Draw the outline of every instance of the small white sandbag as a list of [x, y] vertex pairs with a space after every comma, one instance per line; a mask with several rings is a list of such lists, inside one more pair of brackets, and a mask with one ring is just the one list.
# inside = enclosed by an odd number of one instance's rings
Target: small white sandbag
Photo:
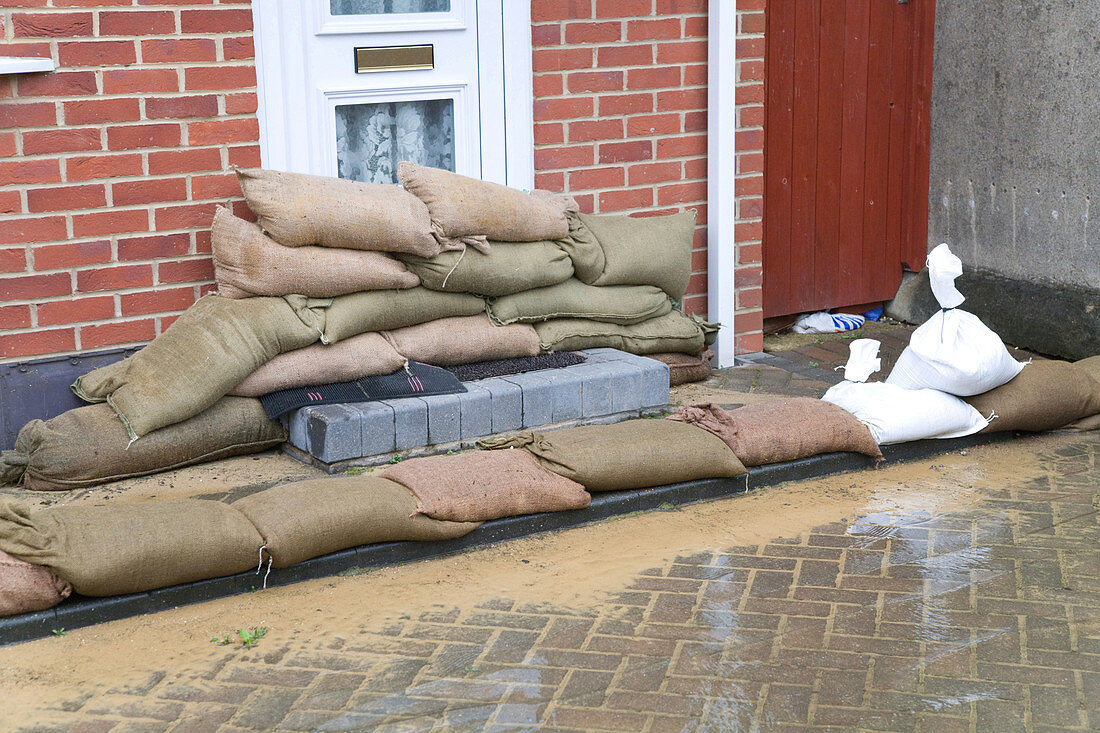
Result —
[[978, 432], [989, 423], [979, 412], [959, 398], [933, 389], [907, 389], [885, 383], [866, 383], [862, 381], [879, 368], [878, 342], [869, 338], [852, 341], [850, 359], [845, 368], [846, 380], [830, 388], [822, 398], [845, 409], [866, 425], [877, 443], [881, 445], [924, 439], [960, 437]]
[[908, 389], [928, 388], [959, 396], [970, 396], [983, 393], [1008, 382], [1018, 374], [1024, 365], [1011, 357], [1000, 338], [974, 315], [957, 309], [965, 297], [954, 287], [954, 281], [962, 272], [961, 260], [950, 252], [947, 244], [941, 244], [930, 253], [927, 261], [932, 289], [942, 309], [914, 331], [908, 344], [885, 383]]

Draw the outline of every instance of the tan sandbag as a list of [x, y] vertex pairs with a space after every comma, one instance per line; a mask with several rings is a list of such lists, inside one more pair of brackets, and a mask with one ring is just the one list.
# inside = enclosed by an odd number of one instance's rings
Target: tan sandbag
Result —
[[285, 441], [288, 435], [279, 421], [268, 418], [258, 400], [226, 396], [199, 414], [176, 424], [155, 430], [131, 445], [125, 428], [109, 405], [103, 403], [72, 409], [47, 421], [31, 420], [20, 431], [13, 450], [0, 454], [0, 477], [5, 483], [22, 481], [27, 489], [39, 491], [61, 491], [165, 471], [189, 465], [267, 450]]
[[445, 170], [417, 165], [406, 160], [398, 164], [397, 175], [403, 186], [422, 201], [430, 212], [432, 230], [445, 249], [463, 242], [485, 250], [485, 239], [515, 242], [523, 242], [563, 238], [569, 233], [565, 214], [578, 210], [576, 203], [572, 198], [539, 189], [528, 194], [513, 188], [456, 174]]
[[591, 492], [642, 488], [707, 478], [731, 477], [747, 473], [745, 467], [723, 441], [705, 430], [678, 422], [658, 419], [637, 419], [610, 425], [593, 425], [542, 433], [526, 432], [478, 441], [478, 446], [488, 449], [522, 448], [528, 451], [547, 469], [579, 483]]
[[534, 324], [539, 336], [541, 348], [546, 351], [575, 351], [593, 348], [606, 347], [641, 355], [656, 353], [677, 352], [698, 354], [705, 346], [706, 329], [713, 327], [677, 310], [672, 310], [667, 314], [632, 325], [622, 325], [583, 319], [555, 319]]
[[71, 594], [72, 586], [59, 578], [49, 568], [24, 562], [0, 550], [0, 617], [10, 616], [44, 610], [57, 605]]
[[257, 566], [262, 539], [249, 520], [231, 506], [215, 501], [192, 499], [92, 505], [84, 504], [43, 508], [12, 499], [0, 499], [0, 549], [26, 562], [48, 567], [83, 596], [106, 596], [133, 593], [209, 578], [234, 574]]
[[985, 433], [1011, 430], [1038, 431], [1056, 429], [1100, 413], [1100, 383], [1093, 380], [1088, 370], [1075, 363], [1053, 360], [1036, 360], [1028, 364], [1010, 381], [990, 391], [963, 399], [985, 417], [996, 416], [981, 432]]
[[472, 316], [445, 318], [418, 325], [382, 333], [395, 351], [406, 359], [437, 366], [446, 366], [537, 355], [539, 351], [538, 335], [530, 325], [494, 326], [485, 313]]
[[692, 382], [702, 381], [708, 379], [712, 372], [711, 360], [715, 354], [710, 349], [706, 349], [700, 354], [666, 353], [647, 354], [648, 357], [669, 365], [670, 387]]
[[440, 292], [421, 287], [402, 290], [370, 291], [335, 297], [325, 310], [325, 342], [332, 344], [360, 333], [391, 330], [429, 322], [443, 318], [474, 315], [484, 311], [484, 300], [477, 296], [465, 293]]
[[226, 209], [218, 207], [211, 230], [214, 266], [219, 295], [231, 298], [296, 294], [324, 298], [367, 290], [412, 288], [419, 284], [419, 278], [399, 261], [381, 252], [312, 246], [288, 247], [279, 244], [264, 234], [260, 226], [236, 217]]
[[591, 498], [582, 485], [543, 468], [530, 453], [520, 450], [501, 450], [497, 451], [478, 451], [406, 460], [383, 471], [382, 477], [398, 483], [409, 489], [417, 498], [416, 511], [436, 519], [467, 522], [482, 521], [518, 515], [578, 509], [589, 506]]
[[1100, 414], [1078, 420], [1065, 426], [1065, 429], [1077, 431], [1087, 431], [1100, 430]]
[[480, 525], [476, 522], [449, 522], [436, 520], [417, 512], [416, 498], [403, 486], [379, 477], [362, 476], [317, 479], [290, 483], [264, 490], [238, 500], [231, 505], [254, 524], [263, 538], [266, 557], [270, 557], [273, 567], [284, 567], [312, 558], [348, 548], [375, 543], [400, 540], [439, 541], [462, 536]]
[[416, 196], [395, 185], [365, 183], [335, 178], [260, 169], [238, 169], [237, 174], [245, 199], [265, 232], [280, 244], [293, 247], [305, 245], [390, 252], [407, 252], [429, 257], [440, 252], [440, 245], [433, 235], [428, 209]]
[[[1100, 355], [1098, 355], [1074, 362], [1075, 366], [1089, 374], [1096, 384], [1100, 386]], [[1100, 430], [1100, 413], [1089, 417], [1085, 417], [1070, 424], [1064, 427], [1072, 430], [1083, 431]]]
[[366, 333], [329, 345], [316, 343], [304, 348], [280, 354], [261, 366], [233, 389], [230, 394], [255, 397], [290, 388], [354, 381], [363, 377], [391, 374], [404, 366], [406, 361], [380, 333]]
[[882, 459], [881, 452], [868, 428], [850, 413], [834, 404], [812, 398], [787, 398], [750, 405], [728, 411], [712, 403], [702, 403], [681, 408], [666, 418], [706, 429], [725, 442], [746, 467], [791, 461], [820, 454], [836, 452], [855, 452]]
[[588, 285], [576, 278], [570, 278], [558, 284], [490, 299], [487, 304], [487, 311], [493, 322], [503, 325], [519, 322], [531, 323], [560, 318], [576, 318], [628, 325], [664, 315], [672, 311], [672, 302], [664, 292], [655, 286], [616, 286], [600, 287]]
[[445, 252], [433, 258], [425, 258], [409, 255], [398, 255], [410, 271], [418, 275], [423, 286], [433, 290], [475, 294], [492, 297], [512, 294], [567, 281], [573, 274], [572, 264], [567, 254], [551, 241], [519, 243], [497, 242], [487, 254], [472, 249], [461, 252]]
[[77, 379], [72, 388], [77, 397], [89, 402], [108, 401], [125, 426], [132, 441], [162, 427], [180, 422], [203, 411], [235, 387], [247, 376], [278, 354], [307, 346], [320, 338], [324, 319], [302, 295], [279, 298], [258, 297], [236, 300], [209, 294], [194, 304], [161, 335], [135, 354], [123, 360], [95, 370]]
[[603, 252], [605, 263], [602, 272], [594, 279], [586, 282], [593, 285], [651, 285], [659, 287], [675, 300], [682, 300], [688, 286], [691, 273], [691, 256], [694, 236], [695, 214], [691, 211], [661, 216], [633, 217], [618, 215], [578, 214], [579, 220], [593, 233]]

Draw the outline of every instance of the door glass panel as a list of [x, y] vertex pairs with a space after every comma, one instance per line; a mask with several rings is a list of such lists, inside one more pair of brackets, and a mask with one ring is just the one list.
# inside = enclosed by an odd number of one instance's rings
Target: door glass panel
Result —
[[455, 171], [454, 103], [452, 99], [438, 99], [341, 105], [336, 107], [336, 139], [338, 174], [341, 178], [374, 183], [397, 183], [396, 171], [398, 162], [409, 161], [422, 165]]
[[405, 14], [435, 12], [451, 12], [451, 0], [330, 0], [330, 7], [332, 16], [343, 15], [369, 15], [392, 14]]

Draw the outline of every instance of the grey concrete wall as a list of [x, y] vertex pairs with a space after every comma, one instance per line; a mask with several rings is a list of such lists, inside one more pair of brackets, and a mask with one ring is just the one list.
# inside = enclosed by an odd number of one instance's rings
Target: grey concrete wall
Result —
[[1100, 216], [1100, 3], [1096, 0], [1001, 0], [994, 2], [939, 0], [937, 7], [932, 108], [929, 245], [947, 241], [965, 264], [1015, 279], [1081, 288], [1100, 293], [1100, 221], [1092, 221]]

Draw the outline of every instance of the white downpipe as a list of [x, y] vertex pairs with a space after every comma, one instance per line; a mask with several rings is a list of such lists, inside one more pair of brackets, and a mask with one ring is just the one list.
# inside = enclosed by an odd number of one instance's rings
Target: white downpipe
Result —
[[709, 6], [708, 27], [708, 319], [723, 323], [715, 345], [717, 367], [734, 366], [735, 339], [734, 334], [736, 249], [735, 244], [735, 173], [736, 167], [735, 136], [736, 116], [735, 105], [736, 83], [736, 0], [712, 0]]

